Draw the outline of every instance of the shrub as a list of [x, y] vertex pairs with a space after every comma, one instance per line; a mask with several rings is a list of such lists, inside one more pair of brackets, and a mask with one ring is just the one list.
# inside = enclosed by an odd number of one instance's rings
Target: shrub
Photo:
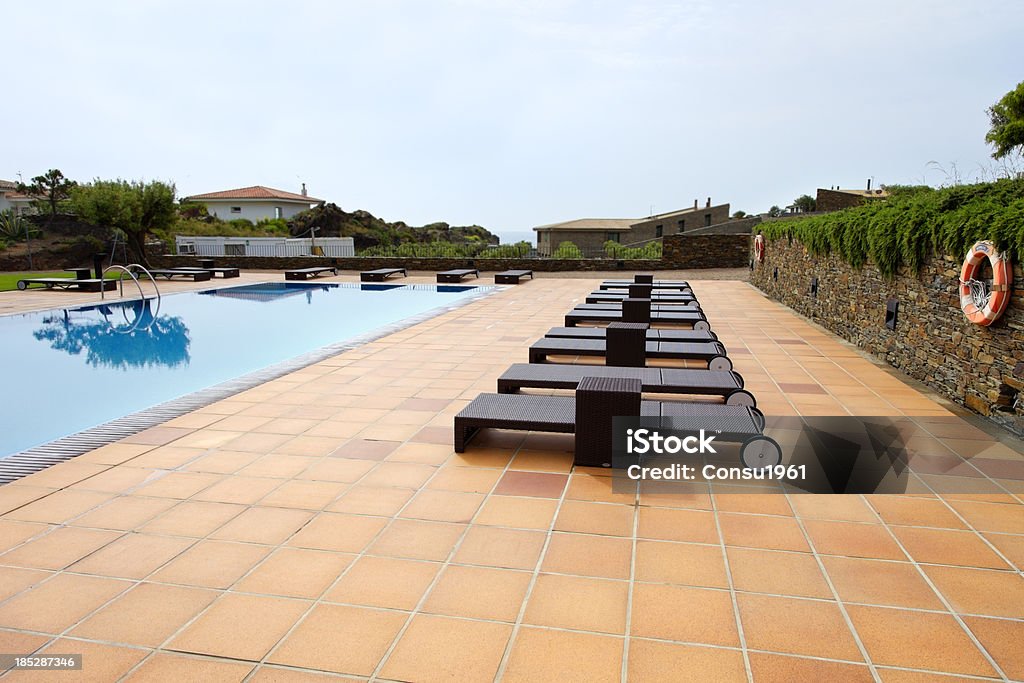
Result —
[[22, 241], [26, 238], [26, 233], [30, 236], [37, 236], [41, 233], [31, 225], [26, 219], [11, 210], [0, 211], [0, 236], [6, 243], [11, 243]]
[[264, 233], [268, 236], [280, 235], [285, 236], [289, 235], [289, 228], [286, 220], [282, 218], [272, 219], [266, 218], [256, 222], [253, 228], [259, 232]]
[[610, 240], [605, 242], [603, 246], [606, 256], [613, 259], [660, 259], [662, 255], [662, 241], [652, 241], [639, 247], [626, 247], [615, 241]]
[[995, 241], [998, 249], [1006, 251], [1018, 261], [1024, 258], [1024, 179], [1003, 179], [993, 182], [936, 189], [917, 187], [895, 187], [888, 199], [819, 216], [761, 224], [761, 228], [767, 239], [787, 238], [800, 240], [812, 254], [822, 255], [834, 252], [856, 268], [871, 259], [885, 277], [894, 277], [901, 266], [907, 266], [916, 271], [929, 254], [938, 251], [963, 256], [974, 242], [984, 239]]
[[582, 253], [577, 245], [570, 241], [565, 241], [560, 243], [552, 255], [552, 258], [561, 259], [582, 259]]

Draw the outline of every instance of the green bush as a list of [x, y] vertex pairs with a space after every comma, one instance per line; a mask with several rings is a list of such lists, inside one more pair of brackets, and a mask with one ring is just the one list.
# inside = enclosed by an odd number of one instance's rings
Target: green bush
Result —
[[619, 259], [623, 260], [634, 259], [660, 259], [662, 255], [662, 241], [652, 241], [639, 247], [626, 247], [615, 241], [610, 240], [605, 242], [603, 246], [606, 256], [613, 259]]
[[919, 187], [889, 187], [890, 198], [853, 208], [803, 219], [762, 223], [761, 229], [767, 239], [789, 238], [799, 240], [815, 255], [836, 253], [853, 266], [860, 267], [870, 259], [886, 277], [894, 277], [902, 265], [917, 271], [928, 254], [938, 251], [963, 256], [974, 242], [984, 239], [995, 241], [998, 249], [1006, 251], [1016, 260], [1024, 259], [1024, 179], [1003, 179], [994, 182], [935, 189]]
[[272, 219], [267, 218], [257, 221], [253, 228], [257, 231], [264, 233], [268, 236], [273, 236], [277, 235], [286, 236], [290, 235], [287, 221], [282, 218]]
[[552, 258], [559, 259], [582, 259], [582, 253], [577, 245], [570, 241], [565, 241], [560, 243], [552, 255]]
[[10, 243], [22, 241], [26, 238], [26, 234], [32, 237], [38, 236], [40, 233], [38, 229], [34, 227], [24, 218], [11, 210], [0, 211], [0, 236], [5, 242]]
[[533, 247], [531, 243], [526, 241], [521, 241], [515, 244], [501, 245], [488, 248], [478, 254], [482, 258], [522, 258], [528, 256]]

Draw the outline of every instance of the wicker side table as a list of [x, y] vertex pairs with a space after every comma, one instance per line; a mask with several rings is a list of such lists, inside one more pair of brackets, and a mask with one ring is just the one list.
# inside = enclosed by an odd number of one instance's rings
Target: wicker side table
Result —
[[611, 467], [613, 448], [613, 428], [612, 417], [640, 416], [642, 382], [635, 378], [599, 377], [584, 377], [578, 385], [575, 396], [576, 421], [575, 428], [575, 449], [574, 464], [582, 466]]
[[653, 285], [648, 283], [636, 283], [628, 285], [628, 298], [639, 298], [650, 299], [653, 291]]
[[621, 319], [623, 322], [646, 323], [651, 323], [651, 300], [648, 298], [630, 298], [623, 299], [622, 306], [622, 315]]
[[628, 322], [611, 322], [606, 329], [606, 365], [620, 367], [646, 367], [646, 341], [647, 331], [650, 327], [648, 323]]

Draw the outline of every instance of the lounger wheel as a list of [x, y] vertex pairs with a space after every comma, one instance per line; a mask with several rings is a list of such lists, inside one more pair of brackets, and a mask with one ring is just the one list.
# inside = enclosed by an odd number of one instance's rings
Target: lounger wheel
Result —
[[705, 320], [700, 320], [695, 322], [693, 326], [694, 330], [702, 331], [706, 331], [710, 332], [711, 328], [709, 323]]
[[782, 461], [782, 448], [773, 438], [761, 435], [753, 437], [745, 442], [741, 448], [740, 456], [742, 464], [748, 469], [759, 470], [779, 465]]
[[752, 408], [756, 408], [756, 398], [748, 391], [740, 389], [732, 392], [726, 397], [726, 405], [735, 406], [747, 406]]
[[694, 300], [694, 301], [687, 302], [686, 307], [691, 309], [700, 310], [700, 305], [698, 301]]
[[725, 356], [715, 356], [708, 362], [708, 369], [714, 371], [731, 371], [733, 367], [731, 360]]
[[17, 282], [17, 288], [20, 290], [25, 290], [28, 288], [28, 284], [25, 280], [21, 280]]

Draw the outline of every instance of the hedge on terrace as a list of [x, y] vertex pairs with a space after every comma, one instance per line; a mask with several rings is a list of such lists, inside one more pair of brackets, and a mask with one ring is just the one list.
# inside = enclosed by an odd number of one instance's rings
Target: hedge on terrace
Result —
[[869, 203], [862, 206], [807, 218], [762, 223], [760, 228], [767, 239], [785, 238], [799, 240], [815, 255], [836, 254], [858, 269], [870, 259], [885, 277], [894, 277], [902, 265], [917, 271], [928, 254], [938, 252], [964, 256], [975, 241], [985, 239], [994, 241], [999, 249], [1007, 251], [1016, 262], [1024, 260], [1024, 178], [937, 189], [921, 186], [891, 186], [889, 199]]

